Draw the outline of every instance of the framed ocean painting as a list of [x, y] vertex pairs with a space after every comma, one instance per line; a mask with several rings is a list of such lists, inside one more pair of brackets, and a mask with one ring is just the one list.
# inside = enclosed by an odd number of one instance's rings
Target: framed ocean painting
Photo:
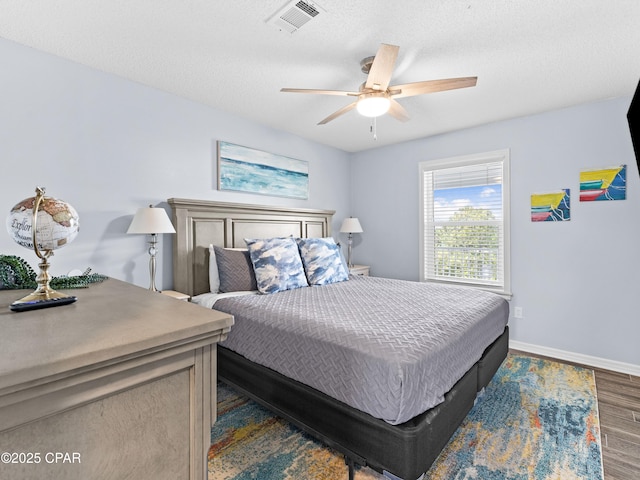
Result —
[[592, 170], [580, 171], [580, 201], [595, 201], [622, 200], [626, 199], [626, 164], [617, 166]]
[[227, 190], [302, 199], [308, 199], [309, 181], [308, 162], [262, 151], [222, 141], [217, 141], [217, 184], [219, 190]]

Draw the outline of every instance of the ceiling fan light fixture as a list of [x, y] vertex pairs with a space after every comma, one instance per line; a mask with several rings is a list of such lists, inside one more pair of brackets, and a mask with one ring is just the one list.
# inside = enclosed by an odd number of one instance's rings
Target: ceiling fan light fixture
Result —
[[364, 94], [358, 99], [356, 107], [358, 112], [362, 115], [368, 117], [377, 117], [386, 113], [390, 107], [390, 100], [385, 92]]

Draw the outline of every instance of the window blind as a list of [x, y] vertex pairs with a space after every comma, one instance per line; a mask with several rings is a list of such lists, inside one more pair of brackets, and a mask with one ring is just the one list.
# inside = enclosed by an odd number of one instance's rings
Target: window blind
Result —
[[480, 285], [501, 289], [505, 287], [505, 222], [503, 188], [504, 173], [502, 160], [467, 164], [453, 167], [423, 168], [423, 240], [424, 278], [428, 280]]

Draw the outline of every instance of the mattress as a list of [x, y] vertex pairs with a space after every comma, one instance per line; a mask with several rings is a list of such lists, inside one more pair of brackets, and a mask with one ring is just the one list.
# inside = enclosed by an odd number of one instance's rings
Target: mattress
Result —
[[327, 285], [296, 289], [269, 295], [245, 295], [217, 300], [213, 308], [234, 315], [235, 323], [226, 340], [221, 345], [257, 363], [318, 390], [348, 405], [394, 425], [402, 423], [442, 402], [445, 394], [481, 357], [484, 349], [503, 333], [508, 319], [508, 303], [499, 296], [479, 290], [373, 277], [351, 276], [349, 281]]

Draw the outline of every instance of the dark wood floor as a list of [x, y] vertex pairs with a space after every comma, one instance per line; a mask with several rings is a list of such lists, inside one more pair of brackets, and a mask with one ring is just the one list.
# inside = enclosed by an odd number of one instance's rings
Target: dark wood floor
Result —
[[[604, 470], [604, 480], [640, 480], [640, 377], [606, 370], [584, 367], [594, 369], [597, 388]], [[530, 355], [526, 352], [518, 352]]]
[[595, 374], [599, 408], [605, 480], [640, 480], [640, 378], [620, 373], [596, 369]]

